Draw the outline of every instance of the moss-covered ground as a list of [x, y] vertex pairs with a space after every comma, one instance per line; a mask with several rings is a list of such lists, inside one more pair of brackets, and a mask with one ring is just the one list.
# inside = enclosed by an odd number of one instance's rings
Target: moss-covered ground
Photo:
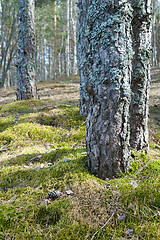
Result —
[[[40, 100], [31, 100], [18, 102], [14, 100], [15, 89], [2, 89], [0, 93], [0, 239], [4, 239], [8, 240], [12, 239], [19, 240], [25, 239], [84, 240], [97, 239], [95, 240], [112, 239], [116, 240], [129, 239], [141, 239], [145, 240], [150, 239], [160, 239], [160, 124], [160, 94], [155, 93], [160, 80], [153, 81], [151, 93], [150, 120], [150, 156], [134, 153], [134, 161], [131, 171], [127, 174], [117, 179], [113, 179], [104, 181], [97, 178], [90, 174], [87, 168], [87, 160], [85, 144], [85, 120], [79, 116], [78, 101], [78, 85], [72, 78], [72, 84], [68, 84], [69, 79], [60, 79], [60, 83], [41, 83], [38, 87], [38, 91]], [[55, 190], [61, 191], [61, 195], [54, 200], [47, 199], [48, 193]]]

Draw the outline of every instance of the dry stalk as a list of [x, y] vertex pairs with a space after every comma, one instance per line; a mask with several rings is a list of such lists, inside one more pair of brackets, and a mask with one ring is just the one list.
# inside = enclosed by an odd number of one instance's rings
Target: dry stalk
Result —
[[103, 226], [95, 232], [91, 239], [92, 240], [94, 239], [95, 235], [103, 229], [113, 217], [114, 216], [116, 212], [116, 208], [115, 207], [114, 211], [111, 216]]

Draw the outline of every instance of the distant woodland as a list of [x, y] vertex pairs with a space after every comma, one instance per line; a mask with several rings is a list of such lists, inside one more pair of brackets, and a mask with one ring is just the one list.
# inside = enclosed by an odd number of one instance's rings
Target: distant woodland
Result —
[[[73, 0], [35, 0], [35, 14], [36, 36], [36, 78], [38, 82], [53, 79], [62, 76], [78, 75], [77, 58], [77, 30], [78, 2]], [[18, 43], [17, 10], [17, 0], [1, 0], [0, 3], [0, 72], [0, 87], [7, 87], [16, 85], [16, 75], [17, 53]], [[153, 15], [152, 22], [152, 51], [151, 62], [152, 66], [160, 66], [160, 3], [156, 0], [152, 0], [152, 11]]]

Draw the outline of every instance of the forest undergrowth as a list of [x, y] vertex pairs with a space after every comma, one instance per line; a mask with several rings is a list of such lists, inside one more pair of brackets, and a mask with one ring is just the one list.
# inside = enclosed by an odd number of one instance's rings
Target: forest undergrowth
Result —
[[15, 240], [29, 239], [82, 240], [103, 240], [112, 239], [117, 240], [132, 239], [160, 239], [160, 94], [159, 90], [160, 84], [160, 77], [155, 69], [152, 73], [152, 79], [150, 101], [149, 129], [150, 133], [150, 155], [133, 152], [134, 161], [130, 172], [116, 179], [101, 180], [90, 174], [87, 168], [87, 160], [85, 142], [85, 120], [79, 116], [78, 102], [79, 98], [79, 86], [77, 77], [59, 79], [55, 82], [43, 82], [38, 84], [38, 90], [39, 100], [15, 101], [15, 88], [0, 89], [0, 239]]

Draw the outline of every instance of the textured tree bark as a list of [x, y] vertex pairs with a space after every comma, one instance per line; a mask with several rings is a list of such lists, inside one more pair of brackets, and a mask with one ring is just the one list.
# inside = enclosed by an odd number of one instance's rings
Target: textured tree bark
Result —
[[80, 85], [80, 114], [87, 116], [86, 125], [86, 142], [89, 168], [93, 174], [104, 179], [107, 177], [118, 176], [122, 172], [126, 172], [129, 168], [132, 161], [131, 156], [131, 148], [139, 150], [148, 149], [148, 103], [150, 72], [149, 58], [150, 52], [150, 10], [151, 0], [116, 0], [100, 1], [102, 0], [87, 1], [79, 0], [79, 48], [78, 46], [79, 53]]
[[5, 0], [6, 1], [0, 1], [0, 88], [6, 85], [8, 72], [10, 68], [11, 64], [14, 54], [16, 47], [17, 38], [16, 37], [16, 18], [15, 3], [9, 1], [9, 2]]
[[67, 0], [67, 13], [66, 11], [67, 15], [67, 32], [66, 47], [66, 75], [69, 76], [70, 74], [70, 0]]
[[[132, 45], [131, 32], [132, 10], [131, 5], [127, 0], [115, 1], [106, 1], [93, 1], [79, 1], [79, 6], [81, 10], [79, 14], [79, 23], [84, 26], [80, 27], [79, 42], [79, 52], [81, 52], [79, 63], [82, 82], [81, 83], [81, 89], [84, 88], [86, 96], [84, 102], [87, 107], [86, 138], [88, 161], [89, 168], [93, 174], [104, 179], [108, 177], [116, 176], [126, 171], [129, 167], [131, 162], [130, 155], [129, 140], [130, 136], [129, 119], [129, 109], [131, 98], [131, 88], [130, 90], [132, 63]], [[83, 25], [87, 22], [87, 28]], [[80, 50], [81, 46], [84, 49]]]
[[152, 11], [153, 15], [152, 24], [152, 51], [151, 56], [152, 66], [158, 66], [158, 60], [159, 56], [158, 51], [160, 44], [159, 38], [159, 34], [160, 30], [159, 32], [160, 27], [159, 24], [160, 26], [159, 22], [160, 22], [159, 16], [160, 18], [159, 14], [159, 10], [160, 11], [158, 6], [159, 4], [160, 3], [156, 0], [152, 0]]
[[137, 150], [144, 150], [148, 151], [148, 105], [149, 97], [150, 75], [150, 71], [151, 35], [150, 20], [151, 12], [150, 8], [151, 4], [151, 1], [139, 0], [132, 0], [132, 6], [134, 10], [133, 15], [132, 25], [133, 31], [133, 49], [134, 53], [132, 65], [132, 81], [131, 85], [132, 91], [132, 99], [130, 109], [130, 118], [131, 134], [130, 141], [131, 147]]
[[41, 55], [42, 59], [42, 65], [41, 67], [42, 71], [41, 76], [43, 81], [47, 80], [46, 79], [46, 46], [45, 31], [45, 23], [44, 14], [45, 16], [44, 10], [42, 10], [43, 14], [43, 23], [42, 27], [43, 31], [42, 40], [42, 57]]
[[32, 98], [37, 98], [36, 85], [35, 61], [35, 37], [34, 16], [34, 0], [18, 0], [18, 51], [17, 72], [17, 100], [24, 100]]
[[54, 0], [54, 78], [58, 77], [57, 76], [57, 2], [58, 1]]
[[77, 61], [77, 6], [74, 0], [71, 0], [71, 19], [73, 27], [73, 40], [74, 44], [73, 49], [73, 75], [77, 75], [78, 74]]
[[87, 112], [88, 106], [89, 96], [86, 90], [87, 83], [88, 81], [89, 71], [89, 67], [90, 63], [88, 61], [88, 55], [90, 51], [89, 48], [89, 35], [88, 20], [88, 16], [89, 0], [84, 1], [80, 0], [79, 0], [79, 4], [78, 21], [78, 63], [79, 67], [80, 83], [80, 115], [85, 117], [87, 116]]

